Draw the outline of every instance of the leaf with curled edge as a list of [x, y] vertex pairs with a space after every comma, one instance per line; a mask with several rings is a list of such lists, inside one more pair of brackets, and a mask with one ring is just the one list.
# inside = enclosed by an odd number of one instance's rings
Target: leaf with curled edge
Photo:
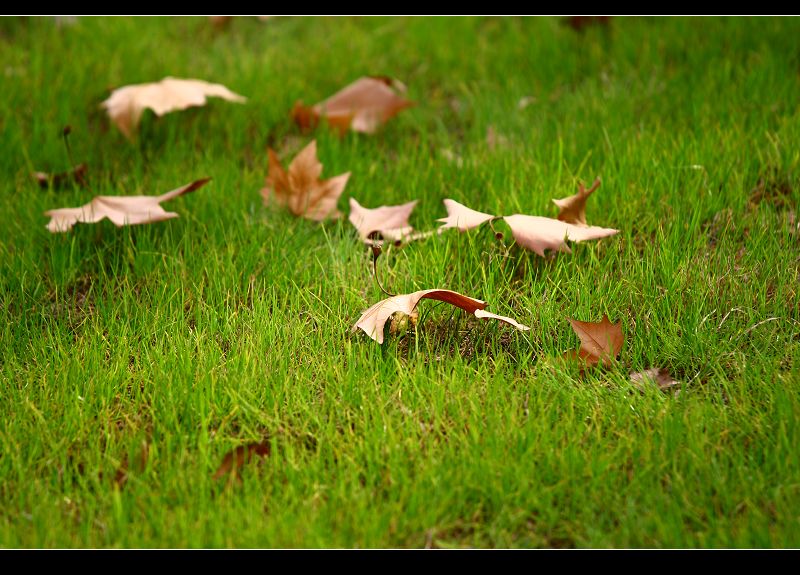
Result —
[[601, 322], [595, 323], [569, 319], [571, 325], [581, 342], [581, 348], [564, 353], [567, 360], [579, 360], [587, 366], [593, 366], [599, 364], [609, 366], [622, 350], [624, 343], [624, 336], [621, 322], [614, 324], [610, 322], [607, 316], [603, 316]]
[[362, 241], [372, 244], [371, 236], [376, 233], [388, 241], [401, 241], [412, 236], [414, 230], [409, 224], [408, 219], [419, 200], [415, 200], [401, 205], [389, 206], [382, 206], [372, 209], [363, 207], [358, 201], [351, 197], [349, 201], [350, 209], [349, 221], [354, 225]]
[[570, 249], [566, 244], [566, 240], [577, 242], [603, 238], [617, 234], [620, 230], [590, 226], [579, 226], [544, 217], [521, 215], [517, 214], [503, 218], [509, 226], [515, 240], [519, 245], [544, 257], [546, 249], [558, 252], [572, 253]]
[[381, 345], [384, 340], [384, 327], [386, 322], [393, 314], [398, 312], [408, 315], [412, 314], [421, 299], [430, 299], [445, 302], [462, 309], [481, 319], [495, 319], [509, 324], [523, 331], [531, 329], [517, 322], [511, 318], [494, 314], [490, 312], [485, 312], [486, 302], [460, 294], [450, 290], [430, 289], [391, 297], [378, 302], [365, 311], [353, 327], [352, 331], [360, 329]]
[[48, 230], [53, 233], [69, 231], [77, 222], [88, 223], [95, 223], [107, 218], [117, 226], [144, 224], [162, 221], [179, 217], [177, 213], [164, 211], [160, 203], [194, 191], [205, 185], [212, 178], [204, 178], [161, 195], [155, 196], [97, 196], [89, 203], [77, 208], [63, 208], [50, 210], [44, 213], [52, 219], [47, 225]]
[[451, 199], [443, 199], [448, 215], [446, 218], [441, 218], [436, 221], [441, 222], [445, 224], [439, 228], [441, 230], [455, 228], [462, 232], [478, 227], [483, 223], [490, 220], [495, 219], [496, 216], [476, 211], [465, 206]]
[[349, 130], [365, 133], [374, 133], [378, 127], [405, 109], [416, 104], [404, 98], [405, 86], [397, 80], [385, 77], [362, 77], [355, 81], [327, 99], [309, 108], [299, 101], [295, 104], [292, 115], [297, 124], [305, 129], [315, 127], [323, 117], [327, 123], [342, 135]]
[[266, 187], [260, 191], [266, 205], [273, 199], [278, 205], [287, 207], [294, 215], [317, 221], [322, 221], [329, 217], [336, 217], [340, 215], [336, 207], [339, 198], [344, 190], [350, 176], [350, 171], [329, 179], [320, 179], [323, 168], [317, 157], [317, 142], [313, 140], [297, 154], [290, 164], [288, 170], [284, 170], [275, 152], [270, 148], [268, 152], [269, 166]]
[[127, 138], [132, 139], [145, 109], [151, 109], [158, 117], [173, 111], [206, 105], [207, 97], [216, 97], [238, 103], [246, 103], [246, 98], [233, 92], [223, 85], [211, 83], [202, 80], [167, 77], [158, 82], [137, 84], [122, 87], [113, 91], [108, 99], [101, 103], [101, 107], [105, 108], [110, 118]]

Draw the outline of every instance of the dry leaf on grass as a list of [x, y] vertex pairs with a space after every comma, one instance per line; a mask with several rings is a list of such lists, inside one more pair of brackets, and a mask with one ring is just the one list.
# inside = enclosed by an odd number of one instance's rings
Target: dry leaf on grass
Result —
[[532, 251], [544, 257], [546, 250], [570, 253], [570, 248], [565, 244], [566, 240], [578, 242], [606, 237], [616, 234], [619, 230], [589, 226], [579, 226], [549, 218], [516, 214], [511, 216], [498, 217], [473, 210], [451, 199], [445, 199], [444, 203], [449, 217], [436, 220], [445, 224], [439, 230], [454, 228], [464, 231], [475, 228], [487, 221], [502, 219], [508, 224], [517, 243], [524, 248]]
[[96, 223], [107, 217], [117, 226], [141, 224], [156, 222], [178, 217], [177, 213], [164, 211], [160, 203], [194, 191], [206, 184], [212, 178], [205, 178], [158, 196], [99, 196], [83, 206], [75, 208], [65, 208], [50, 210], [44, 213], [51, 218], [47, 226], [50, 232], [68, 232], [77, 222], [88, 223]]
[[617, 234], [620, 230], [588, 226], [579, 226], [544, 217], [521, 215], [517, 214], [503, 218], [510, 227], [514, 238], [521, 246], [538, 254], [543, 257], [545, 250], [551, 250], [559, 252], [571, 253], [570, 249], [566, 244], [565, 240], [577, 242], [602, 238]]
[[405, 93], [405, 86], [393, 79], [382, 77], [362, 77], [327, 99], [309, 108], [299, 101], [295, 104], [292, 115], [297, 124], [304, 129], [316, 127], [321, 118], [325, 118], [328, 124], [343, 134], [349, 130], [365, 133], [373, 133], [384, 123], [404, 109], [414, 105], [414, 102], [405, 99], [401, 94]]
[[58, 188], [64, 186], [72, 182], [74, 182], [82, 186], [86, 186], [86, 175], [88, 171], [88, 167], [86, 163], [81, 163], [68, 171], [54, 174], [43, 172], [34, 172], [33, 177], [43, 189], [49, 187]]
[[382, 206], [372, 209], [363, 207], [353, 198], [349, 198], [350, 210], [349, 221], [353, 224], [364, 242], [371, 243], [370, 238], [377, 233], [385, 240], [394, 242], [403, 240], [413, 234], [413, 229], [407, 221], [419, 200], [415, 200], [401, 205], [391, 206]]
[[559, 208], [558, 220], [575, 225], [587, 226], [585, 211], [586, 203], [590, 195], [600, 187], [601, 183], [600, 178], [597, 178], [591, 187], [586, 189], [582, 183], [579, 184], [579, 190], [577, 194], [565, 198], [552, 200], [555, 205]]
[[230, 475], [234, 477], [238, 477], [240, 469], [248, 462], [256, 456], [263, 457], [269, 456], [271, 452], [271, 445], [267, 442], [261, 442], [259, 443], [251, 443], [239, 446], [225, 455], [222, 462], [216, 471], [213, 476], [213, 480], [217, 480], [222, 477]]
[[319, 179], [324, 167], [317, 158], [316, 140], [314, 140], [298, 153], [289, 166], [288, 170], [284, 170], [274, 150], [268, 149], [269, 162], [268, 175], [266, 179], [266, 187], [260, 191], [266, 206], [273, 198], [278, 205], [285, 206], [295, 215], [316, 221], [321, 221], [329, 217], [336, 217], [340, 215], [335, 206], [349, 179], [350, 172], [325, 180]]
[[351, 330], [362, 329], [369, 337], [381, 344], [384, 340], [384, 327], [387, 320], [395, 313], [399, 312], [411, 316], [421, 299], [431, 299], [445, 302], [462, 309], [481, 319], [496, 319], [512, 325], [521, 330], [527, 330], [531, 328], [517, 322], [511, 318], [484, 311], [487, 303], [450, 290], [431, 289], [391, 297], [378, 302], [365, 311]]
[[646, 386], [651, 385], [656, 385], [660, 391], [668, 391], [672, 388], [681, 385], [678, 381], [674, 380], [665, 368], [652, 368], [643, 371], [629, 374], [631, 383], [644, 392]]
[[613, 325], [605, 315], [600, 323], [585, 322], [569, 319], [571, 326], [582, 342], [578, 351], [573, 350], [565, 353], [564, 357], [569, 360], [578, 359], [587, 366], [593, 366], [599, 364], [609, 366], [619, 354], [624, 344], [624, 338], [621, 321]]
[[438, 229], [442, 230], [450, 228], [456, 228], [460, 231], [466, 231], [477, 227], [486, 221], [493, 220], [495, 216], [473, 210], [451, 199], [443, 199], [448, 215], [446, 218], [441, 218], [436, 220], [445, 224]]
[[159, 82], [130, 85], [114, 90], [110, 97], [100, 105], [107, 110], [110, 118], [129, 139], [133, 137], [142, 115], [145, 109], [151, 109], [158, 117], [173, 111], [206, 105], [207, 97], [217, 97], [230, 101], [240, 103], [246, 102], [246, 98], [231, 91], [225, 86], [194, 79], [182, 79], [167, 77]]

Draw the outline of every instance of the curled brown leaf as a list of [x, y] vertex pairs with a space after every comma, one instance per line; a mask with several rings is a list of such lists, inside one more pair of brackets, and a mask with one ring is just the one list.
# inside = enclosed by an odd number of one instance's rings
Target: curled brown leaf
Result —
[[405, 91], [405, 86], [393, 79], [384, 77], [362, 77], [327, 99], [311, 107], [306, 106], [301, 102], [296, 103], [292, 112], [293, 119], [304, 129], [315, 127], [323, 117], [332, 128], [343, 134], [349, 130], [365, 133], [374, 133], [378, 127], [396, 115], [404, 109], [414, 105], [414, 102], [405, 99], [402, 95]]

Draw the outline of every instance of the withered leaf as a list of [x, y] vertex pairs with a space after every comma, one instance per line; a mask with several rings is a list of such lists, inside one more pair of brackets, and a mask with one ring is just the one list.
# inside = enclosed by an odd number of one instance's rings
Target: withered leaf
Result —
[[680, 383], [672, 378], [667, 369], [663, 368], [652, 368], [640, 372], [630, 373], [630, 382], [643, 391], [647, 385], [656, 385], [660, 391], [668, 391], [672, 388], [680, 385]]
[[350, 177], [350, 172], [325, 180], [319, 178], [324, 167], [317, 158], [317, 149], [315, 139], [298, 153], [289, 166], [288, 171], [284, 170], [274, 150], [268, 149], [269, 166], [265, 187], [260, 192], [267, 206], [273, 198], [278, 205], [285, 206], [295, 215], [316, 221], [321, 221], [329, 217], [338, 217], [340, 214], [336, 208], [336, 204]]
[[511, 229], [514, 240], [524, 248], [532, 251], [541, 256], [545, 255], [545, 250], [570, 253], [570, 249], [566, 244], [565, 240], [577, 242], [602, 238], [617, 234], [620, 230], [588, 226], [579, 226], [544, 217], [521, 215], [504, 216], [504, 219]]
[[517, 322], [511, 318], [484, 311], [487, 303], [450, 290], [430, 289], [391, 297], [378, 302], [365, 311], [353, 327], [352, 331], [359, 329], [363, 330], [369, 337], [381, 344], [384, 340], [384, 327], [387, 320], [395, 313], [399, 312], [411, 316], [421, 299], [431, 299], [445, 302], [462, 309], [481, 319], [496, 319], [512, 325], [521, 330], [529, 330], [530, 328]]
[[613, 325], [605, 315], [600, 323], [585, 322], [573, 319], [569, 319], [571, 326], [582, 342], [579, 350], [567, 352], [564, 356], [568, 359], [578, 359], [588, 366], [599, 364], [609, 366], [619, 354], [624, 344], [624, 337], [621, 321]]
[[376, 233], [386, 240], [391, 241], [400, 241], [412, 234], [413, 228], [409, 225], [408, 220], [418, 201], [416, 200], [401, 205], [391, 206], [382, 206], [372, 209], [362, 207], [355, 198], [350, 198], [350, 211], [349, 220], [356, 228], [362, 241], [370, 243], [369, 237]]
[[494, 219], [495, 216], [473, 210], [451, 199], [445, 199], [443, 201], [448, 214], [447, 218], [441, 218], [436, 220], [445, 224], [438, 229], [442, 230], [450, 228], [456, 228], [460, 231], [466, 231], [477, 227], [486, 221]]
[[206, 184], [212, 178], [204, 178], [161, 195], [155, 196], [97, 196], [89, 203], [77, 208], [63, 208], [50, 210], [44, 213], [52, 219], [47, 225], [48, 230], [53, 233], [69, 231], [77, 223], [95, 223], [107, 218], [117, 226], [141, 224], [156, 222], [178, 217], [177, 213], [164, 211], [160, 203], [194, 191]]
[[207, 97], [217, 97], [237, 103], [246, 103], [246, 98], [231, 91], [225, 85], [209, 83], [201, 80], [167, 77], [159, 82], [130, 85], [114, 90], [108, 99], [101, 103], [101, 107], [105, 108], [109, 116], [127, 138], [132, 138], [145, 109], [151, 109], [158, 117], [173, 111], [206, 105]]
[[414, 102], [405, 99], [401, 94], [405, 93], [405, 86], [393, 79], [384, 77], [362, 77], [355, 81], [327, 99], [311, 107], [307, 107], [301, 102], [296, 103], [292, 112], [293, 119], [304, 129], [315, 127], [323, 117], [328, 124], [342, 134], [349, 130], [365, 133], [373, 133], [384, 123], [404, 109], [414, 105]]
[[585, 211], [586, 206], [586, 202], [591, 194], [599, 188], [601, 184], [600, 178], [597, 178], [591, 187], [586, 189], [582, 182], [579, 185], [579, 190], [577, 194], [565, 198], [552, 200], [555, 205], [559, 208], [557, 219], [564, 222], [577, 225], [587, 226]]
[[34, 178], [43, 189], [49, 187], [58, 188], [73, 182], [75, 182], [82, 186], [86, 186], [86, 175], [88, 171], [88, 167], [86, 163], [81, 163], [68, 171], [54, 174], [36, 171], [33, 175]]
[[269, 456], [271, 452], [271, 447], [269, 442], [254, 442], [239, 446], [229, 452], [224, 456], [223, 460], [213, 476], [213, 481], [229, 475], [238, 476], [239, 470], [247, 463], [256, 456], [263, 457]]

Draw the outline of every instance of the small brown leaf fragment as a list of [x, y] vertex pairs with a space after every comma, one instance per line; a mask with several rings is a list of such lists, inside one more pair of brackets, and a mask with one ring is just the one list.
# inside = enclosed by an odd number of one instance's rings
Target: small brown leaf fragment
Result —
[[552, 200], [555, 205], [559, 208], [558, 220], [568, 223], [583, 226], [587, 226], [585, 211], [586, 202], [590, 195], [600, 187], [601, 183], [600, 178], [597, 178], [591, 187], [586, 189], [582, 183], [579, 184], [579, 190], [577, 194], [565, 198]]
[[47, 187], [60, 188], [74, 181], [81, 186], [86, 186], [86, 176], [88, 169], [87, 163], [81, 163], [68, 171], [54, 174], [43, 172], [35, 172], [33, 175], [34, 178], [42, 188], [49, 188]]
[[301, 102], [296, 102], [291, 116], [300, 127], [306, 129], [315, 127], [322, 118], [342, 135], [348, 130], [365, 133], [373, 133], [384, 123], [406, 108], [413, 106], [414, 102], [405, 99], [401, 94], [405, 93], [405, 86], [396, 80], [384, 77], [362, 77], [327, 99], [311, 107], [307, 107]]
[[490, 151], [495, 151], [499, 148], [509, 148], [509, 139], [504, 135], [497, 132], [493, 125], [491, 125], [487, 128], [486, 139], [487, 146]]
[[351, 331], [361, 329], [371, 338], [381, 344], [384, 340], [384, 327], [388, 319], [397, 312], [411, 316], [421, 299], [431, 299], [445, 302], [462, 309], [482, 319], [495, 319], [508, 323], [521, 330], [530, 329], [510, 318], [481, 311], [487, 306], [486, 302], [469, 297], [450, 290], [430, 289], [395, 296], [382, 300], [365, 310]]
[[445, 224], [438, 229], [442, 230], [452, 228], [456, 228], [462, 232], [475, 228], [487, 221], [494, 219], [494, 215], [483, 213], [469, 208], [451, 199], [442, 200], [449, 215], [445, 218], [441, 218], [436, 221], [441, 222]]
[[52, 233], [69, 231], [77, 222], [88, 223], [95, 223], [107, 218], [117, 226], [132, 225], [157, 222], [178, 217], [177, 213], [164, 211], [160, 203], [194, 191], [205, 185], [212, 178], [204, 178], [161, 195], [155, 196], [97, 196], [90, 202], [80, 207], [53, 209], [44, 213], [52, 219], [46, 226]]
[[514, 239], [521, 246], [544, 257], [546, 250], [570, 253], [570, 249], [566, 244], [566, 240], [577, 242], [602, 238], [617, 234], [620, 230], [590, 226], [579, 226], [544, 217], [521, 215], [517, 214], [503, 218], [511, 229]]
[[672, 388], [680, 385], [680, 383], [671, 377], [667, 369], [663, 368], [652, 368], [640, 372], [630, 373], [630, 379], [631, 383], [644, 392], [646, 386], [655, 385], [662, 391], [668, 391]]
[[595, 25], [606, 27], [610, 24], [610, 20], [611, 16], [572, 16], [568, 17], [565, 17], [562, 21], [571, 28], [576, 31], [581, 32], [587, 27]]
[[252, 459], [256, 456], [263, 457], [269, 456], [271, 452], [271, 445], [267, 442], [253, 442], [245, 445], [241, 445], [229, 452], [224, 456], [223, 460], [213, 476], [213, 480], [217, 480], [224, 476], [232, 475], [237, 478], [241, 468]]
[[279, 205], [287, 207], [294, 215], [317, 221], [322, 221], [329, 217], [338, 217], [340, 214], [336, 208], [338, 200], [345, 187], [350, 176], [349, 172], [324, 180], [319, 178], [324, 167], [317, 158], [316, 140], [313, 140], [302, 150], [297, 155], [290, 164], [288, 170], [284, 170], [275, 152], [270, 148], [268, 152], [269, 169], [265, 187], [260, 191], [266, 206], [273, 200]]
[[621, 321], [613, 325], [605, 315], [600, 323], [595, 323], [569, 319], [570, 324], [581, 341], [581, 346], [577, 351], [573, 350], [566, 352], [564, 356], [567, 360], [579, 360], [589, 367], [599, 364], [609, 366], [621, 351], [624, 344], [624, 337]]
[[131, 139], [135, 133], [144, 110], [150, 108], [158, 117], [173, 111], [206, 105], [207, 97], [218, 97], [232, 102], [241, 103], [246, 102], [246, 98], [231, 91], [225, 85], [209, 83], [202, 80], [167, 77], [158, 82], [130, 85], [114, 90], [108, 99], [101, 103], [101, 107], [105, 108], [110, 118], [127, 138]]
[[388, 241], [401, 241], [412, 235], [413, 229], [409, 224], [408, 219], [419, 200], [415, 200], [401, 205], [391, 206], [382, 206], [372, 209], [361, 206], [352, 196], [349, 201], [351, 211], [348, 219], [355, 227], [364, 243], [371, 243], [370, 236], [376, 233]]

